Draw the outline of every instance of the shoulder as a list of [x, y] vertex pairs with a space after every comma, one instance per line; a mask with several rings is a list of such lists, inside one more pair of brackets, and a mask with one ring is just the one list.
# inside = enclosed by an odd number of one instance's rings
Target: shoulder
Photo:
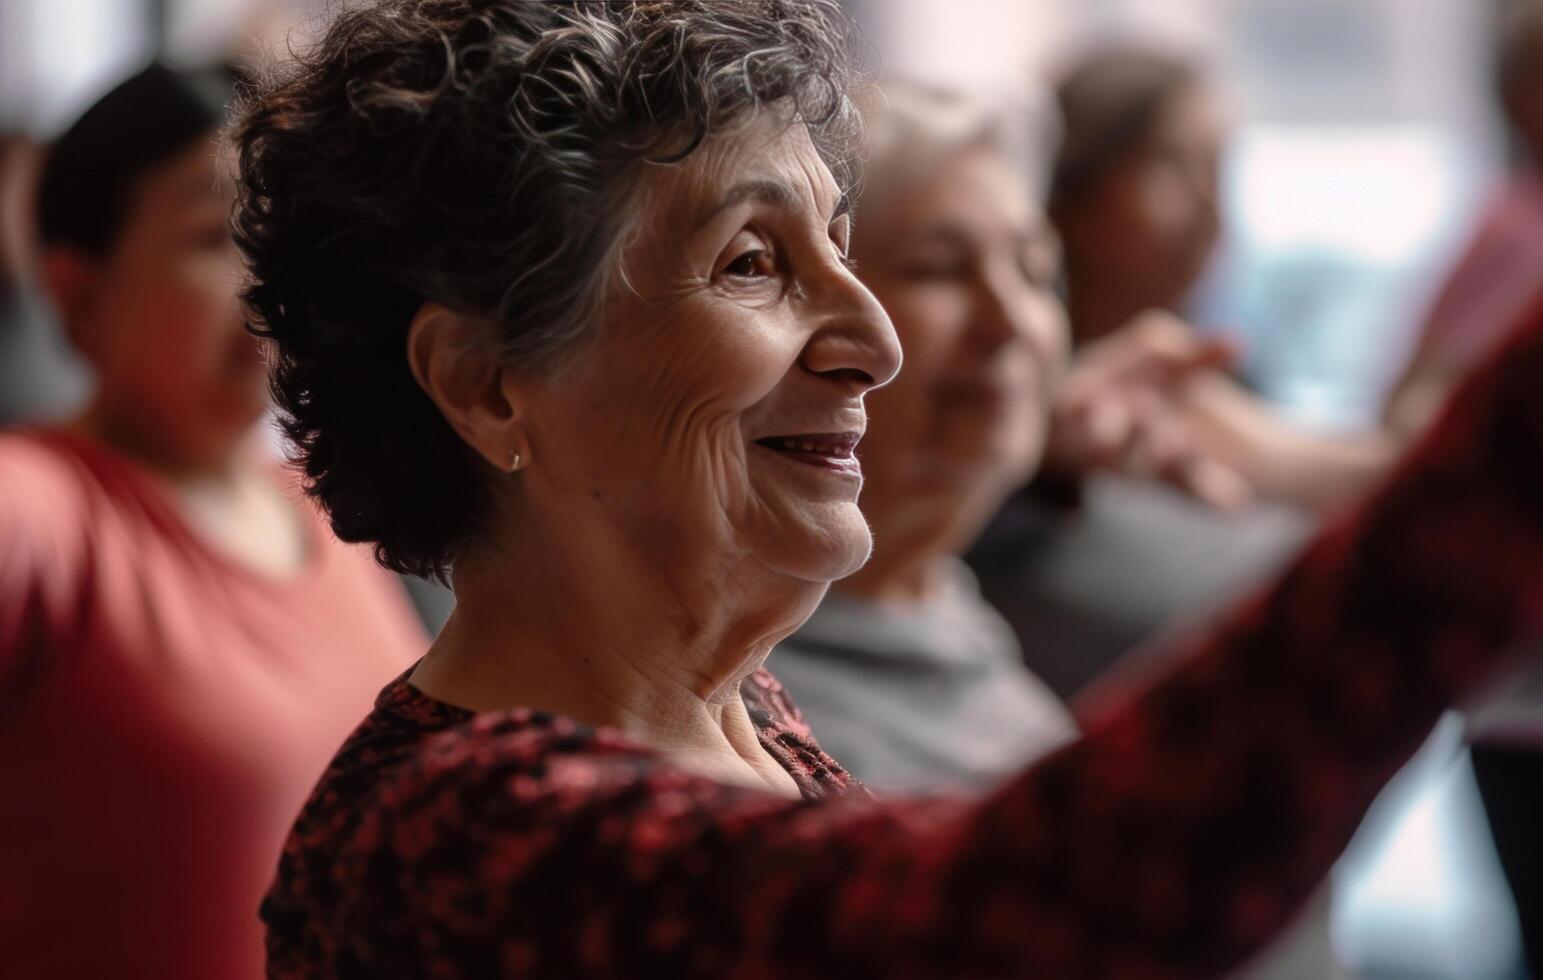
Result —
[[680, 770], [616, 734], [586, 728], [564, 718], [519, 709], [473, 716], [435, 731], [411, 731], [379, 710], [355, 733], [324, 777], [286, 844], [277, 881], [264, 902], [262, 915], [269, 928], [269, 962], [276, 976], [309, 976], [349, 960], [352, 940], [367, 935], [376, 966], [398, 957], [424, 958], [421, 940], [427, 929], [472, 960], [486, 962], [509, 940], [542, 942], [573, 925], [572, 904], [608, 880], [621, 885], [644, 873], [652, 854], [697, 846], [709, 813], [726, 806], [737, 791]]
[[[735, 938], [749, 916], [776, 914], [754, 902], [753, 891], [787, 878], [790, 854], [808, 851], [835, 825], [851, 827], [883, 815], [866, 804], [824, 807], [691, 774], [614, 733], [590, 730], [550, 716], [514, 711], [471, 717], [424, 736], [362, 798], [337, 797], [325, 782], [317, 793], [334, 800], [307, 825], [320, 831], [299, 853], [293, 836], [280, 866], [280, 879], [264, 905], [270, 975], [281, 978], [347, 974], [392, 975], [407, 961], [436, 976], [718, 975], [743, 951]], [[704, 973], [703, 950], [725, 959]], [[341, 839], [330, 827], [353, 825]]]
[[0, 529], [11, 564], [45, 560], [54, 565], [66, 563], [82, 543], [86, 516], [95, 482], [90, 468], [69, 449], [65, 439], [43, 431], [18, 430], [0, 432]]
[[36, 431], [0, 431], [0, 554], [0, 670], [11, 671], [23, 651], [53, 649], [79, 624], [79, 603], [89, 592], [82, 583], [91, 563], [93, 476], [83, 462], [69, 451], [65, 442]]
[[[524, 709], [470, 715], [422, 697], [400, 679], [383, 692], [377, 708], [351, 736], [329, 766], [295, 826], [286, 849], [295, 873], [310, 865], [333, 870], [340, 861], [351, 869], [345, 880], [363, 887], [376, 867], [431, 869], [476, 857], [494, 829], [504, 846], [528, 834], [550, 836], [567, 821], [624, 796], [677, 783], [684, 778], [649, 752], [614, 733], [584, 727], [566, 718]], [[294, 875], [281, 875], [280, 885], [294, 888]]]
[[317, 862], [331, 874], [343, 863], [353, 869], [347, 880], [363, 885], [382, 866], [433, 876], [434, 869], [475, 863], [484, 882], [517, 878], [520, 868], [497, 865], [515, 847], [527, 854], [561, 849], [581, 838], [591, 844], [621, 841], [613, 833], [640, 819], [652, 823], [662, 815], [677, 817], [747, 795], [745, 791], [687, 771], [613, 730], [588, 728], [568, 718], [522, 708], [467, 716], [445, 725], [456, 710], [440, 704], [438, 720], [423, 714], [421, 695], [408, 722], [391, 706], [392, 688], [387, 689], [376, 711], [353, 734], [327, 770], [297, 823], [285, 853]]
[[87, 475], [77, 456], [69, 451], [63, 438], [43, 430], [0, 430], [0, 501], [40, 500], [46, 502], [56, 495], [76, 493]]

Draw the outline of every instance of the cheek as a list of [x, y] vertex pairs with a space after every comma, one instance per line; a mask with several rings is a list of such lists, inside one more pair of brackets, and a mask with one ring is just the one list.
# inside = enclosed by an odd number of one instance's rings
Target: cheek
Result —
[[1155, 176], [1149, 167], [1121, 173], [1107, 184], [1093, 206], [1091, 226], [1096, 229], [1092, 259], [1102, 264], [1117, 266], [1126, 275], [1139, 275], [1150, 268], [1154, 257], [1166, 248], [1168, 216], [1171, 205], [1161, 179]]
[[1069, 366], [1071, 341], [1069, 321], [1064, 307], [1059, 299], [1052, 294], [1040, 293], [1028, 300], [1027, 305], [1031, 336], [1047, 382], [1046, 402], [1058, 388]]
[[161, 351], [176, 350], [180, 360], [188, 369], [199, 370], [224, 361], [233, 346], [256, 341], [242, 330], [236, 288], [211, 266], [203, 263], [191, 263], [185, 266], [161, 271], [159, 275], [143, 277], [134, 287], [133, 315], [147, 344]]
[[219, 343], [229, 339], [234, 331], [240, 327], [239, 282], [236, 272], [228, 263], [217, 258], [201, 256], [191, 259], [179, 269], [172, 281], [168, 298], [191, 331], [198, 331], [206, 335], [211, 343]]
[[99, 334], [103, 347], [103, 373], [112, 375], [118, 382], [153, 389], [166, 385], [169, 379], [188, 373], [203, 360], [198, 331], [190, 331], [174, 286], [157, 270], [142, 271], [130, 268], [122, 271], [104, 289]]
[[554, 399], [534, 412], [543, 421], [535, 454], [567, 457], [559, 463], [573, 489], [633, 500], [642, 512], [705, 506], [707, 494], [722, 500], [742, 492], [744, 447], [740, 419], [775, 388], [796, 357], [762, 321], [742, 313], [739, 317], [678, 318], [675, 325], [615, 342], [602, 341], [593, 351], [581, 354], [577, 375], [554, 389]]
[[967, 330], [972, 310], [972, 299], [967, 290], [944, 283], [930, 284], [922, 283], [874, 292], [890, 316], [901, 346], [904, 360], [902, 369], [895, 382], [879, 393], [900, 387], [925, 388], [943, 372], [960, 339]]
[[932, 390], [946, 373], [969, 316], [969, 300], [962, 291], [944, 287], [912, 286], [907, 288], [876, 294], [890, 315], [903, 353], [903, 366], [894, 380], [884, 387], [871, 392], [865, 398], [872, 424], [868, 441], [885, 438], [895, 430], [914, 425], [927, 414]]
[[1183, 176], [1170, 168], [1161, 168], [1150, 171], [1141, 184], [1139, 209], [1142, 225], [1147, 228], [1150, 238], [1167, 248], [1178, 248], [1186, 245], [1199, 235], [1205, 222], [1204, 211], [1193, 190]]
[[967, 374], [972, 368], [959, 365], [960, 345], [965, 335], [969, 301], [946, 289], [916, 289], [902, 308], [905, 314], [891, 314], [904, 353], [904, 364], [894, 382], [865, 396], [870, 426], [858, 452], [875, 493], [913, 485], [917, 479], [936, 468], [939, 438], [948, 436], [952, 424], [951, 415], [939, 402], [939, 386], [958, 374]]

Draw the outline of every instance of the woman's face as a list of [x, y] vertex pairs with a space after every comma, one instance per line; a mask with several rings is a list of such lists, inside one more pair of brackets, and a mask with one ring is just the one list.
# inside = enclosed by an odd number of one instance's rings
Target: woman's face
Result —
[[613, 555], [619, 543], [658, 569], [707, 569], [719, 585], [750, 569], [808, 582], [826, 583], [858, 569], [870, 551], [870, 532], [857, 504], [863, 478], [854, 450], [866, 427], [864, 394], [896, 374], [901, 354], [889, 319], [845, 265], [851, 221], [845, 199], [803, 128], [766, 113], [710, 139], [681, 165], [646, 171], [636, 192], [635, 231], [621, 250], [621, 273], [604, 306], [596, 338], [551, 376], [530, 383], [525, 401], [531, 465], [521, 474], [522, 490], [538, 517], [586, 529]]
[[1219, 238], [1218, 177], [1225, 130], [1222, 112], [1205, 86], [1192, 85], [1168, 101], [1143, 145], [1092, 191], [1066, 238], [1083, 252], [1084, 263], [1105, 266], [1099, 280], [1128, 282], [1143, 304], [1171, 307], [1186, 295], [1203, 273]]
[[990, 497], [989, 508], [1033, 473], [1045, 444], [1049, 403], [1067, 359], [1068, 333], [1064, 311], [1053, 290], [1060, 258], [1054, 234], [1027, 193], [1023, 178], [996, 149], [979, 146], [957, 150], [909, 179], [886, 183], [881, 173], [863, 201], [854, 249], [860, 276], [890, 314], [905, 351], [906, 369], [894, 384], [872, 396], [870, 433], [864, 444], [864, 461], [870, 472], [870, 494], [912, 500], [938, 499], [952, 507], [963, 497]]
[[109, 410], [134, 415], [133, 422], [180, 455], [217, 455], [228, 451], [262, 414], [267, 403], [264, 367], [258, 341], [244, 330], [239, 301], [241, 266], [228, 226], [232, 195], [220, 177], [210, 141], [197, 139], [190, 147], [143, 176], [131, 195], [119, 234], [106, 255], [91, 263], [91, 301], [74, 334], [98, 375], [98, 383]]

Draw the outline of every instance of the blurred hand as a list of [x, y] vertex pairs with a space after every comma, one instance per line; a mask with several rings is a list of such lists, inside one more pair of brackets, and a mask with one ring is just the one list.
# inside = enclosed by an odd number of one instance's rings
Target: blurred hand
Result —
[[1187, 426], [1182, 408], [1186, 386], [1197, 376], [1230, 365], [1236, 353], [1225, 341], [1202, 338], [1176, 317], [1153, 310], [1139, 316], [1119, 330], [1087, 346], [1076, 357], [1052, 407], [1045, 467], [1059, 473], [1078, 476], [1099, 471], [1168, 483], [1211, 507], [1230, 512], [1248, 505], [1254, 498], [1253, 488], [1240, 473], [1204, 451]]

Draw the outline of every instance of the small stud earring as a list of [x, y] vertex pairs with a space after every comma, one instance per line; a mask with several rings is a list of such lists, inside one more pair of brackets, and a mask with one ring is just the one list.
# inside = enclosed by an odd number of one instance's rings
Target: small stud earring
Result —
[[523, 461], [520, 452], [516, 450], [511, 453], [509, 464], [509, 473], [517, 472], [522, 466]]

